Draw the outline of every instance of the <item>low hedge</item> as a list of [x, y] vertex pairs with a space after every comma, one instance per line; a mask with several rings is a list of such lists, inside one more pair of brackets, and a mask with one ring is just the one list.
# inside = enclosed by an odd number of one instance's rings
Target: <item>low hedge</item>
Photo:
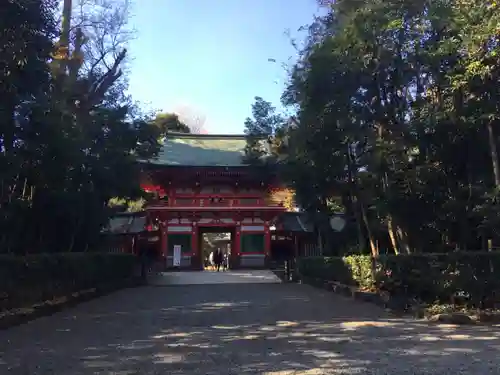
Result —
[[355, 256], [337, 257], [310, 257], [300, 258], [297, 265], [298, 269], [300, 275], [308, 277], [321, 279], [327, 281], [335, 281], [347, 285], [369, 288], [374, 286], [371, 269], [371, 257], [361, 255]]
[[500, 253], [494, 252], [454, 252], [442, 254], [422, 254], [381, 256], [373, 261], [369, 255], [354, 255], [343, 257], [319, 257], [303, 258], [298, 261], [298, 268], [300, 275], [309, 278], [317, 278], [327, 281], [334, 281], [344, 284], [364, 288], [374, 288], [387, 291], [392, 295], [405, 295], [416, 298], [425, 303], [447, 303], [464, 304], [476, 307], [481, 307], [500, 301], [500, 270]]
[[68, 253], [42, 254], [23, 256], [0, 255], [0, 311], [21, 307], [28, 306], [48, 300], [64, 296], [83, 290], [94, 288], [103, 284], [117, 282], [132, 277], [136, 271], [137, 258], [130, 254], [96, 253]]

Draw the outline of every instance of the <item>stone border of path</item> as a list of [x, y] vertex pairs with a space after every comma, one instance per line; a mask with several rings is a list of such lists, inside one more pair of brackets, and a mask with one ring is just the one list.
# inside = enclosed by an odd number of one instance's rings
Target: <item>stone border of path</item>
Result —
[[76, 292], [68, 296], [63, 296], [27, 307], [9, 310], [0, 313], [0, 331], [9, 328], [26, 323], [41, 317], [50, 315], [68, 308], [73, 307], [81, 303], [103, 296], [122, 289], [136, 287], [145, 285], [143, 280], [139, 278], [132, 278], [119, 282], [102, 285], [97, 287]]
[[[332, 281], [325, 281], [321, 279], [317, 279], [304, 277], [299, 277], [300, 282], [313, 286], [328, 290], [340, 295], [365, 302], [373, 303], [384, 308], [390, 313], [399, 317], [406, 316], [410, 316], [416, 319], [424, 319], [431, 322], [462, 325], [479, 324], [500, 324], [500, 311], [488, 311], [476, 313], [457, 312], [453, 312], [436, 313], [426, 307], [412, 307], [406, 310], [403, 302], [395, 299], [391, 300], [391, 296], [387, 294], [378, 292], [364, 291], [352, 286], [347, 285]], [[399, 309], [391, 306], [401, 306]]]

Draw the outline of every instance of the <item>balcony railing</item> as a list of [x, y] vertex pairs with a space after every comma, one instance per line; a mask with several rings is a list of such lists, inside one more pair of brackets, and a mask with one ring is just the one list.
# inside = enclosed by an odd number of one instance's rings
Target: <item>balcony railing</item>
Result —
[[173, 206], [182, 207], [246, 207], [277, 206], [281, 206], [280, 202], [277, 202], [264, 199], [253, 199], [213, 198], [178, 198], [173, 201]]

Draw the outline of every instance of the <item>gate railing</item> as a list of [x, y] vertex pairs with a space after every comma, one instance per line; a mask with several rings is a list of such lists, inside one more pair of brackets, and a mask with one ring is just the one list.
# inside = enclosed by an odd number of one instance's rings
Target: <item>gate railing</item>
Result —
[[290, 258], [285, 260], [279, 261], [273, 261], [270, 265], [270, 269], [284, 282], [295, 282], [297, 278], [296, 275], [296, 258]]
[[285, 262], [285, 274], [284, 281], [287, 282], [292, 282], [296, 281], [296, 259], [294, 256], [293, 258], [287, 259]]

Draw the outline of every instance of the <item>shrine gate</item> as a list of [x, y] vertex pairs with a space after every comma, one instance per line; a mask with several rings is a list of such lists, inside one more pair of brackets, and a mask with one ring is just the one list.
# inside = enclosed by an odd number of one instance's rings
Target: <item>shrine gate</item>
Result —
[[172, 266], [174, 245], [181, 245], [181, 268], [192, 269], [202, 269], [204, 260], [201, 250], [201, 233], [214, 231], [231, 233], [231, 243], [230, 264], [232, 268], [254, 268], [265, 267], [269, 261], [271, 246], [271, 230], [278, 216], [287, 210], [287, 201], [291, 200], [290, 191], [280, 184], [275, 174], [262, 167], [251, 166], [244, 163], [245, 136], [235, 135], [181, 134], [168, 134], [157, 159], [151, 160], [143, 164], [144, 168], [142, 186], [144, 190], [153, 194], [155, 198], [146, 208], [149, 219], [157, 228], [159, 235], [157, 250], [167, 268]]

